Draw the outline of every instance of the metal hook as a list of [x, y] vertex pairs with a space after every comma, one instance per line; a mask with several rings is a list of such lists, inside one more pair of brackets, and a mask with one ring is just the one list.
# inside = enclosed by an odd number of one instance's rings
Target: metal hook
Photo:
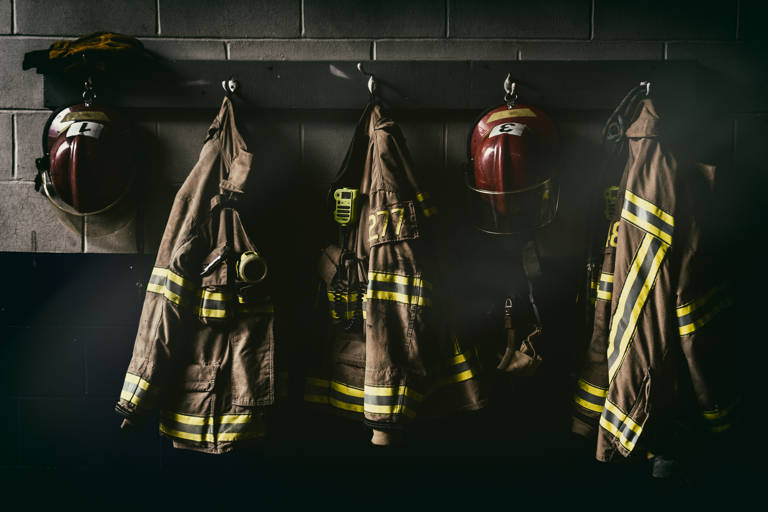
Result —
[[236, 92], [239, 87], [239, 82], [234, 77], [230, 77], [230, 78], [221, 82], [222, 88], [224, 89], [226, 97], [229, 97]]
[[367, 86], [370, 94], [373, 95], [375, 94], [377, 83], [376, 85], [375, 74], [371, 73], [364, 70], [362, 62], [358, 62], [357, 67], [358, 71], [362, 74], [370, 77], [367, 83]]
[[509, 72], [505, 79], [504, 83], [504, 87], [505, 93], [504, 100], [508, 108], [510, 109], [514, 107], [518, 96], [516, 90], [516, 82], [513, 82], [511, 76]]
[[651, 86], [651, 82], [649, 81], [642, 81], [644, 82], [640, 82], [640, 86], [643, 87], [645, 87], [645, 96], [648, 97], [650, 96]]

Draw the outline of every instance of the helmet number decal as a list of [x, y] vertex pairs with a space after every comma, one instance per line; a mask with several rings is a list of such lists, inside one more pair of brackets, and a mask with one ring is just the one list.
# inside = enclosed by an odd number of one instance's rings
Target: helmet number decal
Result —
[[509, 134], [517, 136], [522, 136], [523, 132], [527, 125], [520, 123], [506, 123], [498, 125], [492, 129], [488, 137], [489, 138], [504, 134]]
[[66, 136], [67, 138], [77, 136], [86, 136], [99, 139], [104, 126], [105, 125], [89, 121], [73, 122], [67, 131]]

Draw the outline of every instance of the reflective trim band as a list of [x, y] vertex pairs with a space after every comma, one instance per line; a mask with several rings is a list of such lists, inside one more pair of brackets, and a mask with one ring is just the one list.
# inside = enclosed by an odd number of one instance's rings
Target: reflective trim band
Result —
[[420, 193], [415, 194], [423, 213], [427, 218], [438, 213], [438, 209], [430, 204], [430, 195], [427, 193]]
[[691, 334], [705, 325], [715, 318], [719, 313], [732, 305], [733, 301], [725, 286], [721, 285], [710, 290], [702, 297], [696, 300], [676, 308], [676, 313], [678, 318], [679, 330], [679, 334], [683, 336]]
[[607, 395], [607, 389], [598, 387], [591, 384], [580, 378], [577, 382], [577, 389], [574, 395], [574, 402], [583, 408], [591, 411], [601, 413], [604, 408], [605, 398]]
[[498, 120], [503, 119], [515, 117], [536, 117], [536, 115], [533, 111], [528, 108], [516, 108], [499, 111], [494, 113], [489, 116], [486, 122], [491, 123]]
[[622, 210], [621, 217], [639, 228], [671, 245], [674, 228], [674, 218], [656, 206], [634, 194], [628, 190], [625, 190], [625, 198]]
[[161, 415], [159, 427], [160, 431], [169, 436], [191, 441], [212, 443], [236, 441], [263, 437], [264, 433], [261, 428], [261, 423], [258, 417], [248, 414], [227, 414], [219, 416], [191, 416], [164, 411]]
[[609, 382], [612, 382], [623, 361], [634, 336], [639, 318], [645, 305], [650, 291], [654, 284], [663, 260], [669, 246], [656, 237], [646, 234], [643, 239], [632, 262], [625, 282], [622, 288], [618, 303], [611, 322], [607, 355]]
[[166, 268], [154, 267], [146, 291], [163, 295], [172, 302], [179, 305], [187, 299], [193, 294], [194, 286], [193, 282], [185, 279], [181, 276]]
[[309, 377], [305, 381], [306, 386], [304, 397], [305, 401], [313, 403], [328, 404], [336, 408], [353, 412], [363, 413], [364, 391], [365, 390], [343, 384], [341, 382]]
[[415, 416], [414, 406], [423, 400], [423, 395], [403, 385], [397, 387], [379, 386], [370, 386], [366, 385], [364, 390], [365, 394], [364, 399], [364, 411], [368, 413], [381, 414], [403, 414], [409, 417]]
[[327, 291], [327, 296], [329, 303], [329, 313], [332, 319], [341, 319], [352, 320], [358, 318], [364, 318], [364, 310], [359, 301], [360, 295], [358, 292], [349, 292], [345, 293], [339, 292]]
[[701, 412], [706, 421], [711, 432], [717, 433], [729, 430], [737, 420], [737, 415], [735, 412], [740, 404], [740, 398], [727, 407], [723, 409], [717, 407], [714, 409]]
[[601, 273], [599, 280], [597, 284], [596, 294], [596, 298], [601, 300], [610, 301], [612, 300], [613, 284], [613, 274], [605, 273]]
[[150, 383], [137, 375], [130, 373], [126, 373], [123, 387], [120, 394], [120, 398], [136, 406], [140, 406], [141, 402], [147, 395], [153, 391], [150, 387]]
[[446, 379], [447, 383], [456, 383], [465, 381], [475, 377], [475, 374], [470, 363], [470, 362], [464, 353], [460, 353], [453, 357], [451, 363], [451, 367], [449, 375]]
[[615, 405], [606, 399], [605, 404], [605, 408], [600, 418], [600, 425], [611, 434], [630, 452], [634, 449], [636, 443], [642, 432], [642, 427]]
[[368, 274], [369, 283], [367, 292], [365, 296], [366, 300], [383, 300], [397, 302], [412, 305], [423, 306], [427, 307], [431, 306], [431, 298], [428, 297], [428, 292], [433, 287], [430, 283], [418, 277], [373, 271]]

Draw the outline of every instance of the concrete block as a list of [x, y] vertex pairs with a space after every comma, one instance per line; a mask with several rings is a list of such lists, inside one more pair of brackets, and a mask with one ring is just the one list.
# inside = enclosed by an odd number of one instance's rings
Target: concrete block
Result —
[[365, 38], [386, 37], [445, 37], [445, 0], [425, 0], [418, 2], [403, 0], [370, 0], [364, 3], [353, 0], [304, 0], [304, 37], [361, 37]]
[[226, 60], [226, 43], [222, 41], [206, 41], [183, 39], [151, 39], [140, 39], [147, 50], [167, 59], [178, 60]]
[[652, 0], [640, 3], [629, 0], [594, 0], [594, 38], [599, 39], [620, 39], [624, 40], [643, 39], [677, 39], [700, 40], [705, 39], [734, 40], [736, 35], [737, 0], [726, 0], [718, 2], [702, 2], [698, 0], [682, 0], [674, 2], [663, 0]]
[[682, 59], [696, 60], [699, 65], [698, 94], [699, 103], [718, 112], [723, 112], [722, 105], [728, 105], [728, 113], [763, 111], [768, 110], [768, 98], [764, 92], [768, 84], [768, 69], [765, 65], [768, 51], [756, 44], [737, 43], [693, 42], [687, 43], [669, 42], [667, 51], [669, 60]]
[[205, 1], [173, 0], [160, 0], [160, 33], [164, 36], [203, 37], [207, 36], [220, 37], [298, 37], [300, 33], [300, 0], [233, 0], [220, 4]]
[[7, 34], [11, 33], [11, 8], [12, 0], [0, 0], [0, 34]]
[[83, 395], [85, 379], [84, 368], [84, 348], [77, 328], [65, 327], [35, 327], [5, 327], [4, 344], [11, 358], [5, 360], [14, 362], [13, 366], [5, 369], [8, 387], [5, 391], [13, 396], [43, 396], [70, 397]]
[[0, 240], [0, 251], [72, 252], [81, 252], [82, 219], [59, 213], [41, 193], [35, 192], [33, 182], [6, 182], [0, 184], [0, 233], [4, 233]]
[[229, 43], [231, 60], [366, 60], [370, 60], [371, 41], [363, 40], [303, 40], [270, 40], [248, 41], [233, 41]]
[[63, 34], [78, 36], [100, 31], [109, 31], [132, 35], [150, 35], [156, 33], [156, 9], [155, 0], [132, 0], [128, 2], [121, 0], [104, 0], [96, 2], [85, 0], [61, 0], [54, 2], [43, 0], [26, 0], [15, 3], [16, 34]]
[[663, 42], [601, 42], [597, 41], [585, 42], [545, 42], [521, 42], [521, 60], [660, 60], [664, 58]]
[[547, 0], [514, 2], [495, 0], [480, 3], [473, 0], [449, 0], [449, 21], [448, 36], [460, 38], [490, 38], [494, 37], [513, 38], [546, 38], [569, 39], [588, 39], [590, 35], [590, 18], [591, 2], [587, 0]]
[[0, 113], [0, 181], [11, 179], [13, 170], [12, 165], [13, 160], [12, 149], [12, 124], [13, 122], [12, 115], [8, 113]]
[[501, 41], [487, 40], [483, 41], [471, 40], [453, 40], [439, 39], [435, 40], [384, 40], [375, 42], [375, 56], [377, 60], [396, 60], [401, 59], [430, 60], [516, 60], [520, 45], [514, 41]]
[[312, 183], [332, 183], [340, 169], [349, 145], [353, 137], [356, 120], [349, 119], [328, 122], [322, 121], [307, 122], [303, 123], [303, 146], [302, 177]]
[[15, 146], [16, 150], [15, 171], [14, 177], [18, 180], [29, 181], [33, 181], [37, 173], [35, 160], [43, 155], [43, 150], [41, 141], [42, 137], [43, 129], [47, 120], [50, 116], [50, 112], [19, 112], [15, 114]]
[[46, 49], [56, 40], [48, 38], [32, 38], [0, 37], [0, 53], [3, 57], [0, 61], [0, 108], [43, 108], [43, 75], [37, 74], [34, 69], [22, 70], [23, 57], [26, 52]]

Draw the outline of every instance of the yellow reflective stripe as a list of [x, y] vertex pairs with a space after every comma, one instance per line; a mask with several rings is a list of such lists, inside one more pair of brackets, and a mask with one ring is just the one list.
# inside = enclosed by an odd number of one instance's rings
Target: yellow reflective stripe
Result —
[[600, 425], [618, 439], [621, 443], [627, 450], [631, 452], [634, 448], [634, 443], [630, 442], [613, 424], [608, 421], [605, 417], [601, 416], [599, 421]]
[[401, 275], [392, 273], [378, 272], [369, 272], [368, 277], [369, 281], [390, 282], [406, 285], [412, 285], [417, 287], [431, 289], [433, 284], [420, 278]]
[[603, 300], [608, 301], [612, 300], [612, 292], [605, 291], [601, 290], [598, 290], [596, 294], [596, 298]]
[[191, 433], [179, 431], [171, 428], [167, 427], [161, 422], [159, 426], [160, 431], [170, 436], [182, 439], [193, 441], [202, 442], [204, 441], [213, 443], [215, 440], [213, 434], [209, 433], [204, 434], [200, 433]]
[[709, 420], [715, 420], [726, 416], [730, 414], [740, 401], [740, 399], [738, 399], [729, 406], [723, 409], [719, 409], [719, 408], [702, 412], [704, 417]]
[[608, 390], [594, 386], [590, 384], [582, 379], [577, 380], [577, 386], [588, 393], [595, 396], [602, 397], [607, 397]]
[[399, 302], [411, 305], [426, 306], [431, 306], [431, 300], [420, 296], [412, 296], [390, 291], [368, 290], [367, 298], [372, 299], [386, 300]]
[[363, 404], [355, 404], [341, 401], [331, 397], [328, 399], [328, 403], [332, 406], [341, 409], [356, 412], [363, 412]]
[[365, 403], [364, 407], [364, 411], [369, 413], [382, 414], [404, 414], [407, 416], [414, 416], [416, 413], [407, 408], [404, 404], [386, 405], [377, 405], [373, 404]]
[[678, 317], [682, 317], [694, 311], [710, 300], [716, 292], [717, 293], [720, 289], [720, 287], [715, 287], [710, 290], [703, 296], [682, 306], [676, 308], [676, 312]]
[[226, 310], [212, 309], [202, 308], [198, 308], [197, 313], [200, 317], [213, 318], [224, 318], [228, 315]]
[[470, 379], [474, 377], [474, 372], [470, 369], [462, 371], [458, 374], [452, 375], [447, 378], [448, 382], [455, 383], [462, 382]]
[[229, 294], [224, 294], [224, 293], [207, 290], [202, 290], [201, 297], [206, 300], [211, 300], [225, 302], [229, 300]]
[[358, 299], [358, 293], [354, 292], [349, 294], [338, 294], [338, 295], [333, 292], [328, 291], [327, 294], [329, 301], [334, 302], [338, 299], [344, 302], [356, 302]]
[[674, 217], [668, 214], [654, 204], [649, 202], [634, 194], [627, 189], [625, 192], [625, 198], [637, 206], [654, 215], [671, 226], [674, 226]]
[[253, 432], [231, 432], [219, 433], [217, 436], [217, 441], [222, 442], [234, 441], [241, 440], [264, 437], [264, 432], [251, 431]]
[[331, 389], [335, 390], [347, 395], [362, 398], [364, 395], [364, 390], [362, 389], [351, 387], [343, 384], [333, 380], [330, 384]]
[[419, 401], [423, 400], [423, 395], [403, 385], [396, 387], [385, 387], [365, 385], [364, 392], [366, 395], [377, 396], [407, 396], [415, 400]]
[[428, 193], [421, 193], [421, 192], [416, 194], [417, 199], [419, 202], [423, 202], [428, 199], [430, 197]]
[[165, 289], [164, 286], [153, 283], [148, 283], [147, 288], [147, 290], [151, 292], [160, 294], [164, 294]]
[[141, 399], [138, 395], [132, 394], [124, 390], [122, 390], [120, 396], [120, 398], [126, 401], [138, 406]]
[[[634, 449], [636, 441], [630, 441], [623, 432], [603, 415], [602, 415], [599, 422], [601, 426], [613, 435], [630, 452]], [[608, 400], [605, 401], [605, 409], [613, 414], [619, 422], [628, 427], [639, 437], [642, 431], [641, 427]]]
[[134, 384], [136, 384], [144, 390], [146, 391], [149, 388], [150, 384], [149, 382], [134, 374], [130, 373], [126, 373], [125, 381]]
[[599, 278], [601, 282], [602, 281], [614, 283], [614, 278], [613, 274], [607, 273], [601, 273]]
[[[344, 312], [343, 317], [338, 314], [335, 310], [331, 310], [331, 317], [334, 319], [339, 319], [343, 318], [349, 320], [356, 318], [361, 312], [361, 310], [355, 310]], [[364, 316], [364, 310], [363, 313]]]
[[498, 120], [503, 119], [514, 117], [536, 117], [536, 115], [533, 111], [528, 108], [520, 108], [516, 109], [511, 109], [499, 111], [494, 113], [488, 118], [487, 123], [491, 123]]
[[644, 230], [662, 240], [668, 244], [672, 244], [672, 236], [655, 226], [636, 216], [632, 213], [626, 210], [622, 210], [621, 217], [640, 227]]
[[249, 414], [228, 414], [220, 417], [220, 424], [243, 424], [251, 422], [254, 418], [254, 416]]
[[576, 395], [574, 395], [574, 401], [583, 408], [597, 412], [602, 412], [604, 407], [587, 401]]
[[459, 355], [454, 356], [451, 362], [452, 365], [455, 365], [460, 364], [467, 361], [467, 360], [466, 356], [462, 353], [458, 354]]
[[200, 426], [213, 424], [213, 417], [209, 416], [191, 416], [175, 413], [169, 413], [165, 412], [163, 416], [176, 422], [189, 425]]
[[[661, 264], [669, 247], [668, 245], [660, 243], [641, 288], [634, 302], [631, 306], [629, 323], [625, 327], [621, 338], [618, 342], [618, 355], [609, 368], [609, 380], [612, 381], [623, 361], [624, 356], [635, 331], [636, 325], [649, 293], [656, 279]], [[616, 348], [616, 338], [625, 310], [631, 292], [652, 243], [651, 235], [645, 235], [637, 254], [632, 262], [630, 271], [622, 289], [618, 305], [614, 314], [609, 339], [609, 346], [607, 352], [609, 359]]]

